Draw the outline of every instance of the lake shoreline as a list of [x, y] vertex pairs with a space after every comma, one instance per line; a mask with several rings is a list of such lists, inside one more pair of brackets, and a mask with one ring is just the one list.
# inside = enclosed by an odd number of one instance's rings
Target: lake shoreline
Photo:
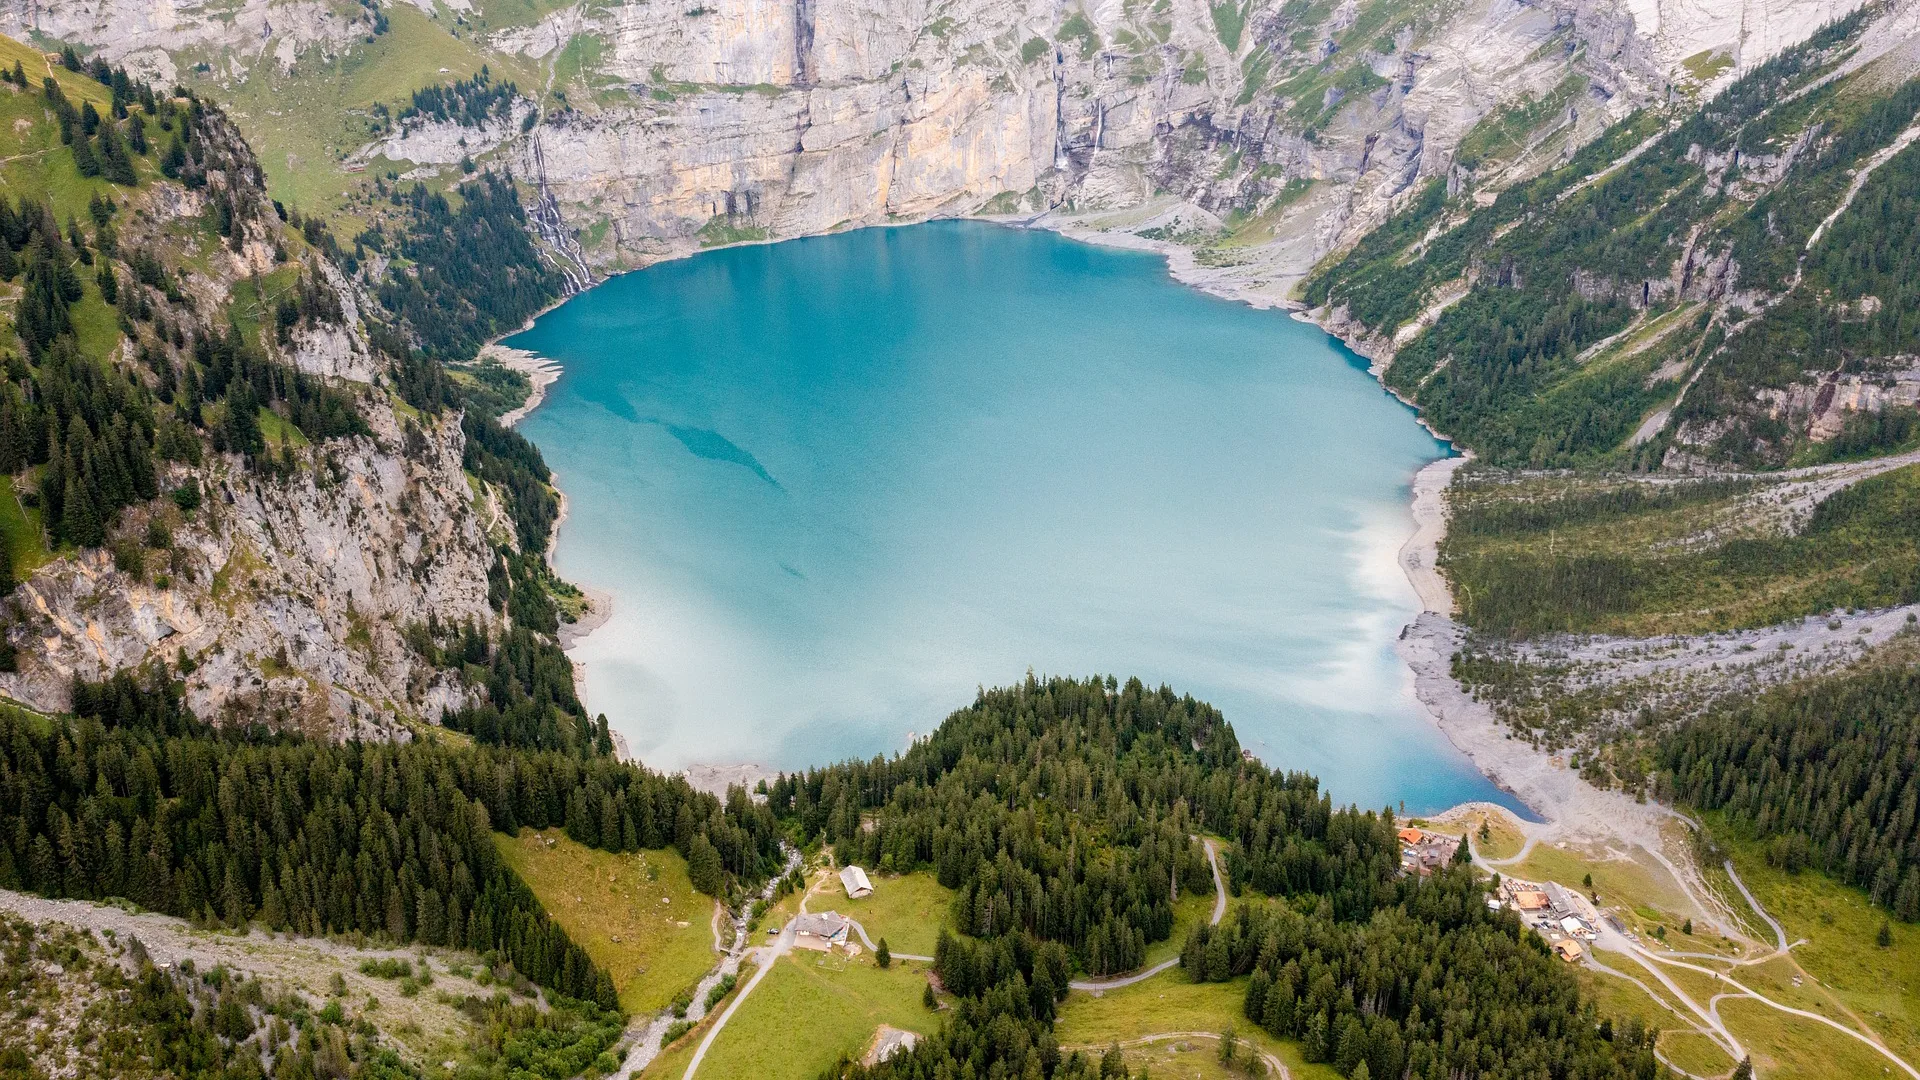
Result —
[[[1397, 563], [1419, 598], [1424, 612], [1402, 629], [1395, 650], [1414, 677], [1416, 697], [1431, 723], [1492, 783], [1549, 823], [1593, 825], [1597, 818], [1563, 784], [1550, 782], [1557, 771], [1589, 791], [1595, 790], [1533, 748], [1510, 738], [1490, 709], [1473, 700], [1451, 676], [1452, 642], [1461, 630], [1450, 617], [1455, 605], [1435, 562], [1445, 531], [1444, 490], [1456, 470], [1472, 458], [1469, 453], [1438, 458], [1417, 471], [1410, 485], [1410, 505], [1416, 528], [1399, 549]], [[1182, 285], [1233, 303], [1290, 311], [1295, 319], [1310, 323], [1367, 361], [1376, 383], [1414, 410], [1415, 420], [1436, 439], [1450, 441], [1430, 425], [1413, 404], [1387, 386], [1384, 377], [1391, 350], [1347, 333], [1325, 309], [1308, 310], [1302, 304], [1262, 291], [1233, 273], [1234, 267], [1200, 267], [1191, 248], [1176, 243], [1090, 227], [1046, 213], [1030, 218], [978, 217], [972, 219], [1008, 227], [1050, 230], [1079, 243], [1160, 254], [1170, 277]], [[682, 771], [701, 786], [719, 788], [734, 780], [751, 781], [774, 773], [759, 763], [697, 764]], [[563, 628], [562, 648], [569, 653], [610, 617], [611, 598], [604, 591], [583, 586], [593, 602], [588, 617]], [[516, 422], [544, 403], [546, 389], [559, 374], [562, 365], [524, 350], [510, 350], [524, 355], [531, 379], [536, 369], [542, 377], [526, 403], [511, 414]], [[550, 564], [566, 514], [566, 497], [555, 477], [562, 507], [546, 552]], [[662, 264], [713, 249], [698, 249], [656, 261]]]
[[476, 357], [476, 361], [493, 361], [527, 376], [530, 383], [530, 391], [521, 405], [501, 415], [498, 420], [502, 427], [511, 428], [540, 406], [544, 401], [549, 387], [558, 380], [563, 370], [558, 362], [530, 351], [508, 347], [496, 340], [482, 347]]

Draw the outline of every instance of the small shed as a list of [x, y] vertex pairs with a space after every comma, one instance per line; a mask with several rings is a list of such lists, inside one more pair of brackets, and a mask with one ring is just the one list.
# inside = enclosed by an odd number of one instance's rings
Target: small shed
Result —
[[858, 865], [849, 865], [840, 872], [840, 877], [847, 896], [851, 899], [859, 899], [871, 895], [874, 890], [866, 872]]

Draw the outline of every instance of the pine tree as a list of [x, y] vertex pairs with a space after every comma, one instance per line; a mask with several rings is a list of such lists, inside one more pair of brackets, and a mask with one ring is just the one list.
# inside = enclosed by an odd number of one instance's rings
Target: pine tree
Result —
[[72, 153], [75, 165], [80, 175], [88, 178], [100, 176], [102, 170], [100, 162], [92, 147], [92, 140], [83, 133], [76, 135], [72, 144]]
[[58, 528], [60, 538], [84, 548], [99, 546], [104, 540], [104, 528], [88, 488], [74, 470], [68, 470], [66, 477]]
[[1302, 1054], [1308, 1062], [1325, 1062], [1328, 1058], [1328, 1014], [1323, 1010], [1314, 1014], [1310, 1019], [1302, 1041]]
[[688, 870], [690, 881], [695, 889], [708, 895], [718, 896], [724, 886], [724, 873], [718, 851], [703, 833], [694, 835], [689, 845]]

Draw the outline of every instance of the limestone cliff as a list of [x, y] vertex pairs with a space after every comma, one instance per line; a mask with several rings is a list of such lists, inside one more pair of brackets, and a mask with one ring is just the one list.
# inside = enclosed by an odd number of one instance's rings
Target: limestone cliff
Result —
[[96, 680], [147, 661], [189, 659], [188, 702], [202, 717], [260, 719], [343, 736], [394, 733], [402, 717], [430, 717], [468, 702], [467, 691], [451, 676], [422, 665], [400, 636], [403, 627], [429, 618], [490, 622], [486, 573], [493, 557], [461, 469], [462, 436], [457, 422], [432, 426], [410, 456], [400, 453], [405, 436], [391, 406], [368, 399], [373, 436], [337, 441], [316, 457], [313, 470], [287, 480], [260, 477], [226, 456], [198, 470], [175, 469], [174, 484], [194, 474], [207, 493], [205, 504], [189, 517], [164, 504], [128, 511], [122, 529], [134, 533], [155, 519], [173, 524], [165, 566], [139, 575], [119, 568], [104, 548], [56, 560], [22, 583], [12, 599], [12, 638], [20, 649], [20, 671], [0, 676], [0, 693], [41, 709], [64, 709], [72, 677]]
[[[1250, 1], [1106, 0], [1066, 4], [980, 0], [896, 3], [877, 0], [711, 0], [693, 5], [636, 2], [571, 4], [531, 21], [460, 4], [435, 18], [462, 46], [543, 77], [538, 125], [387, 132], [342, 158], [415, 163], [417, 174], [490, 151], [543, 189], [599, 269], [641, 264], [709, 245], [953, 214], [1136, 213], [1098, 223], [1198, 246], [1253, 292], [1278, 300], [1318, 258], [1380, 222], [1411, 186], [1427, 176], [1492, 188], [1558, 160], [1634, 107], [1711, 89], [1855, 6], [1856, 0], [1382, 0]], [[223, 86], [255, 67], [352, 54], [368, 9], [328, 15], [318, 5], [254, 0], [231, 20], [200, 9], [105, 0], [47, 8], [33, 0], [0, 0], [0, 29], [72, 39], [165, 74], [200, 56]], [[1477, 131], [1469, 162], [1460, 148]]]

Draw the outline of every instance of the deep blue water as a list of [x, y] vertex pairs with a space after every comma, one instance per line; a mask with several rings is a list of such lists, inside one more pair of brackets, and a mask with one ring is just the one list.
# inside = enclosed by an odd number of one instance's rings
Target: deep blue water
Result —
[[947, 221], [713, 252], [619, 277], [554, 310], [508, 344], [561, 360], [566, 372], [522, 430], [540, 446], [571, 502], [556, 554], [563, 575], [614, 595], [614, 617], [578, 647], [588, 707], [606, 713], [642, 759], [657, 767], [749, 761], [788, 768], [899, 749], [986, 686], [1037, 674], [1136, 674], [1214, 702], [1267, 763], [1317, 772], [1339, 801], [1420, 811], [1499, 794], [1423, 717], [1391, 642], [1419, 607], [1393, 556], [1413, 527], [1406, 503], [1412, 473], [1445, 452], [1336, 340], [1285, 315], [1215, 299], [1171, 281], [1159, 257], [1088, 246], [1047, 233]]

